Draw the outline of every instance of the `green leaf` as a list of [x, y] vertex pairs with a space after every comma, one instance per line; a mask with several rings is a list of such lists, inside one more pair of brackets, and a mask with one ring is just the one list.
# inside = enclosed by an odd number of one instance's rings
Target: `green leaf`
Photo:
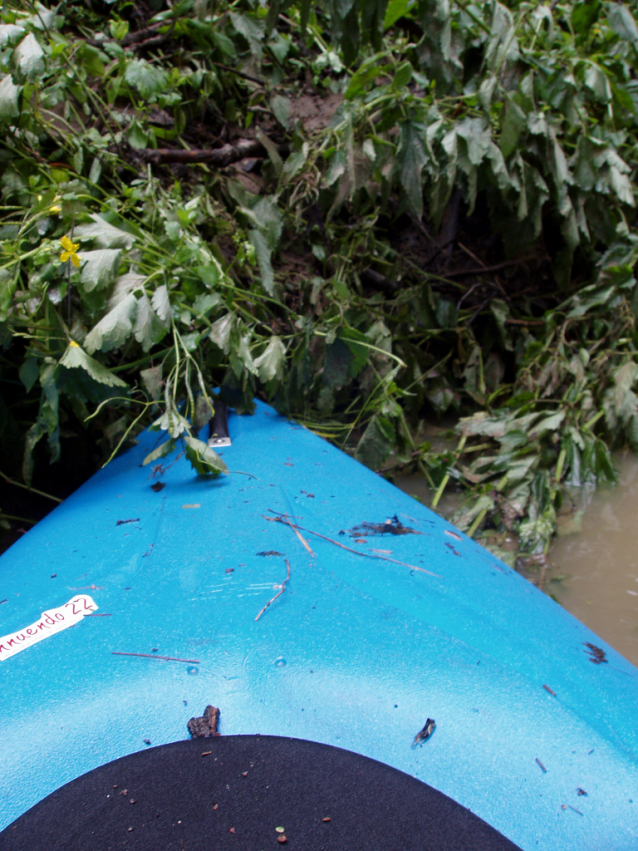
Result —
[[356, 459], [375, 471], [380, 468], [395, 447], [396, 434], [391, 422], [386, 418], [376, 414], [368, 425], [357, 447], [355, 455]]
[[586, 36], [597, 19], [601, 8], [601, 3], [597, 0], [585, 0], [574, 5], [571, 12], [571, 21], [573, 29], [580, 35]]
[[80, 279], [86, 292], [107, 287], [115, 280], [123, 252], [119, 249], [100, 249], [92, 251], [80, 251], [81, 266]]
[[142, 467], [158, 459], [166, 456], [174, 450], [175, 446], [175, 442], [173, 439], [169, 439], [160, 445], [145, 457], [142, 463]]
[[364, 90], [368, 84], [374, 80], [381, 72], [380, 55], [376, 55], [363, 62], [357, 71], [352, 76], [344, 94], [345, 100], [351, 100]]
[[94, 239], [99, 246], [106, 248], [123, 248], [130, 249], [135, 241], [135, 237], [131, 234], [115, 227], [108, 222], [98, 214], [91, 214], [92, 222], [76, 226], [74, 230], [74, 238], [82, 240]]
[[225, 462], [205, 443], [193, 437], [185, 435], [184, 439], [186, 446], [186, 456], [199, 475], [218, 475], [221, 473], [228, 473], [228, 468]]
[[406, 87], [412, 78], [413, 70], [411, 63], [406, 60], [397, 69], [394, 75], [393, 82], [393, 86], [396, 88]]
[[148, 296], [144, 293], [137, 301], [135, 323], [133, 332], [136, 340], [140, 343], [144, 351], [147, 353], [156, 341], [157, 334], [154, 325], [155, 314], [152, 309]]
[[222, 350], [224, 354], [228, 354], [230, 350], [230, 338], [233, 325], [234, 314], [228, 313], [217, 320], [212, 324], [209, 335], [210, 339]]
[[127, 383], [107, 369], [104, 365], [91, 357], [76, 343], [70, 343], [59, 362], [61, 366], [71, 369], [77, 368], [82, 369], [86, 372], [96, 381], [102, 384], [112, 387], [127, 387]]
[[8, 44], [17, 42], [24, 33], [24, 27], [13, 24], [0, 24], [0, 47], [4, 48]]
[[289, 98], [282, 95], [274, 95], [270, 101], [270, 106], [277, 120], [282, 126], [286, 130], [290, 129], [290, 120], [292, 104], [291, 100]]
[[608, 8], [607, 15], [607, 19], [611, 28], [619, 37], [636, 45], [638, 44], [638, 28], [634, 18], [628, 6], [622, 3], [611, 3]]
[[396, 165], [399, 170], [401, 185], [405, 191], [415, 215], [420, 219], [423, 214], [422, 170], [428, 159], [423, 141], [425, 137], [425, 127], [420, 123], [405, 120], [400, 126], [400, 141], [396, 156]]
[[389, 0], [386, 11], [383, 23], [383, 29], [387, 30], [395, 24], [398, 20], [406, 15], [411, 7], [415, 5], [415, 0]]
[[158, 401], [161, 396], [162, 386], [162, 364], [141, 371], [140, 376], [143, 384], [146, 391], [153, 401]]
[[156, 313], [159, 320], [163, 327], [170, 328], [172, 317], [172, 310], [167, 286], [163, 284], [154, 291], [151, 301], [152, 306]]
[[602, 67], [589, 60], [584, 75], [584, 84], [593, 94], [598, 100], [604, 103], [608, 103], [612, 98], [612, 93], [610, 85], [605, 72]]
[[265, 29], [264, 24], [255, 20], [247, 14], [238, 14], [231, 11], [230, 18], [236, 31], [244, 37], [248, 43], [251, 54], [256, 58], [260, 58], [262, 51], [262, 45]]
[[19, 112], [18, 100], [22, 87], [15, 85], [12, 79], [11, 75], [6, 75], [0, 82], [0, 121], [5, 122], [16, 116]]
[[501, 152], [506, 159], [517, 147], [521, 133], [526, 124], [527, 119], [525, 114], [521, 108], [517, 105], [513, 97], [508, 93], [506, 96], [506, 104], [505, 115], [501, 130], [500, 143], [499, 141]]
[[107, 351], [122, 346], [130, 336], [133, 326], [133, 320], [137, 306], [137, 299], [130, 293], [108, 313], [97, 324], [86, 337], [85, 344], [86, 349], [91, 353], [98, 350]]
[[19, 372], [19, 377], [26, 389], [29, 394], [38, 379], [39, 379], [40, 373], [38, 362], [35, 358], [29, 358], [21, 365]]
[[29, 79], [33, 79], [44, 71], [44, 53], [33, 33], [28, 33], [25, 37], [15, 49], [13, 55], [13, 60], [15, 65], [23, 75]]
[[276, 377], [285, 360], [286, 349], [281, 339], [277, 336], [273, 336], [270, 340], [264, 352], [254, 360], [254, 366], [258, 371], [260, 379], [265, 382], [269, 381]]
[[260, 270], [261, 278], [261, 283], [268, 295], [273, 296], [275, 286], [274, 273], [271, 261], [272, 252], [269, 246], [267, 238], [260, 230], [254, 229], [249, 232], [249, 238], [251, 243], [255, 249]]
[[169, 79], [167, 74], [161, 69], [142, 59], [131, 60], [127, 66], [124, 76], [125, 81], [136, 89], [144, 100], [152, 102], [156, 100], [168, 87]]

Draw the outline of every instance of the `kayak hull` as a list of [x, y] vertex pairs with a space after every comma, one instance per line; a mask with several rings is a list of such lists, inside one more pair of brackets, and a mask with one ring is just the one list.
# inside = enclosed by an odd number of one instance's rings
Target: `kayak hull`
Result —
[[[638, 670], [599, 638], [508, 567], [426, 508], [314, 435], [259, 402], [254, 417], [229, 416], [232, 445], [223, 451], [231, 474], [211, 481], [195, 476], [183, 457], [164, 459], [161, 471], [139, 466], [158, 436], [145, 431], [137, 446], [103, 469], [0, 558], [0, 634], [13, 635], [77, 596], [88, 596], [98, 608], [93, 614], [0, 662], [2, 770], [0, 779], [0, 829], [63, 784], [100, 765], [145, 748], [188, 738], [187, 721], [210, 703], [221, 708], [221, 735], [271, 735], [329, 744], [367, 756], [421, 779], [477, 814], [521, 848], [569, 851], [636, 849], [638, 842]], [[395, 517], [413, 533], [395, 534], [374, 528]], [[437, 722], [432, 737], [413, 747], [414, 739], [429, 717]], [[586, 644], [602, 649], [608, 661], [596, 665]]]

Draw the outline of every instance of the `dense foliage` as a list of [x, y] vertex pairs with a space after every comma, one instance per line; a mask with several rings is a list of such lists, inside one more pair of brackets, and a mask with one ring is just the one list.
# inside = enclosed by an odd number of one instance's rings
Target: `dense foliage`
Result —
[[[455, 518], [466, 530], [515, 533], [523, 553], [543, 554], [568, 489], [615, 476], [609, 450], [625, 441], [638, 447], [636, 294], [635, 171], [638, 161], [638, 30], [629, 5], [612, 2], [468, 2], [460, 0], [336, 0], [262, 3], [252, 0], [63, 1], [51, 8], [25, 0], [4, 0], [0, 17], [1, 237], [0, 288], [0, 419], [1, 475], [29, 485], [45, 461], [71, 464], [78, 439], [89, 445], [94, 463], [105, 460], [150, 421], [163, 434], [148, 461], [159, 461], [180, 445], [200, 474], [224, 472], [224, 462], [198, 438], [214, 407], [211, 386], [243, 412], [261, 395], [378, 469], [393, 452], [394, 464], [419, 467], [439, 494], [451, 479], [468, 489], [472, 501]], [[418, 437], [422, 419], [459, 415], [456, 447], [436, 449]]]

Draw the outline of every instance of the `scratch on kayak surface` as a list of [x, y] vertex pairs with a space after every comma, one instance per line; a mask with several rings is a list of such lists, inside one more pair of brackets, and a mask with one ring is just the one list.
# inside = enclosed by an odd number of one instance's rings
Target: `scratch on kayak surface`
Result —
[[199, 660], [191, 660], [165, 656], [160, 656], [153, 654], [138, 653], [128, 652], [112, 651], [112, 655], [132, 656], [156, 659], [156, 660], [173, 661], [194, 664], [200, 664]]

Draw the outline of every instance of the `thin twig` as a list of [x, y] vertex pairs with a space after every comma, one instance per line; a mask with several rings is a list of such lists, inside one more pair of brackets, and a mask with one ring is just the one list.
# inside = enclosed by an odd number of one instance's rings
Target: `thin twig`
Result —
[[[288, 521], [282, 518], [288, 515], [282, 515], [272, 518], [261, 516], [271, 522], [280, 522], [285, 523], [295, 529], [299, 529], [329, 542], [348, 551], [364, 557], [383, 560], [404, 566], [410, 569], [419, 571], [438, 578], [443, 578], [439, 575], [419, 567], [377, 554], [374, 555], [353, 549], [342, 544], [326, 536], [300, 526], [296, 526]], [[274, 515], [280, 513], [268, 508]]]
[[280, 591], [270, 600], [266, 604], [261, 610], [255, 618], [255, 622], [258, 621], [261, 616], [266, 610], [278, 597], [284, 593], [286, 584], [290, 577], [290, 567], [288, 559], [286, 559], [287, 572], [287, 576], [283, 583], [282, 583]]
[[25, 484], [19, 482], [12, 479], [4, 473], [0, 471], [0, 477], [4, 479], [7, 483], [47, 498], [58, 503], [63, 503], [62, 499], [49, 494], [34, 488], [32, 488]]
[[212, 62], [211, 64], [222, 69], [234, 74], [244, 79], [254, 82], [262, 87], [264, 84], [263, 80], [261, 80], [255, 77], [240, 71], [230, 66], [217, 62]]
[[295, 526], [287, 519], [288, 515], [284, 514], [281, 522], [283, 522], [290, 526], [290, 527], [295, 533], [305, 548], [311, 556], [311, 557], [315, 557], [315, 554], [308, 543], [303, 537]]
[[195, 664], [200, 664], [199, 660], [189, 660], [173, 657], [163, 656], [159, 656], [155, 654], [133, 653], [126, 652], [112, 651], [112, 655], [119, 655], [132, 656], [156, 659], [168, 661], [172, 661]]
[[523, 264], [523, 263], [533, 259], [539, 259], [534, 255], [529, 255], [518, 259], [506, 261], [492, 266], [487, 266], [483, 268], [477, 268], [447, 272], [446, 273], [446, 278], [455, 278], [488, 273], [497, 271], [509, 267]]

